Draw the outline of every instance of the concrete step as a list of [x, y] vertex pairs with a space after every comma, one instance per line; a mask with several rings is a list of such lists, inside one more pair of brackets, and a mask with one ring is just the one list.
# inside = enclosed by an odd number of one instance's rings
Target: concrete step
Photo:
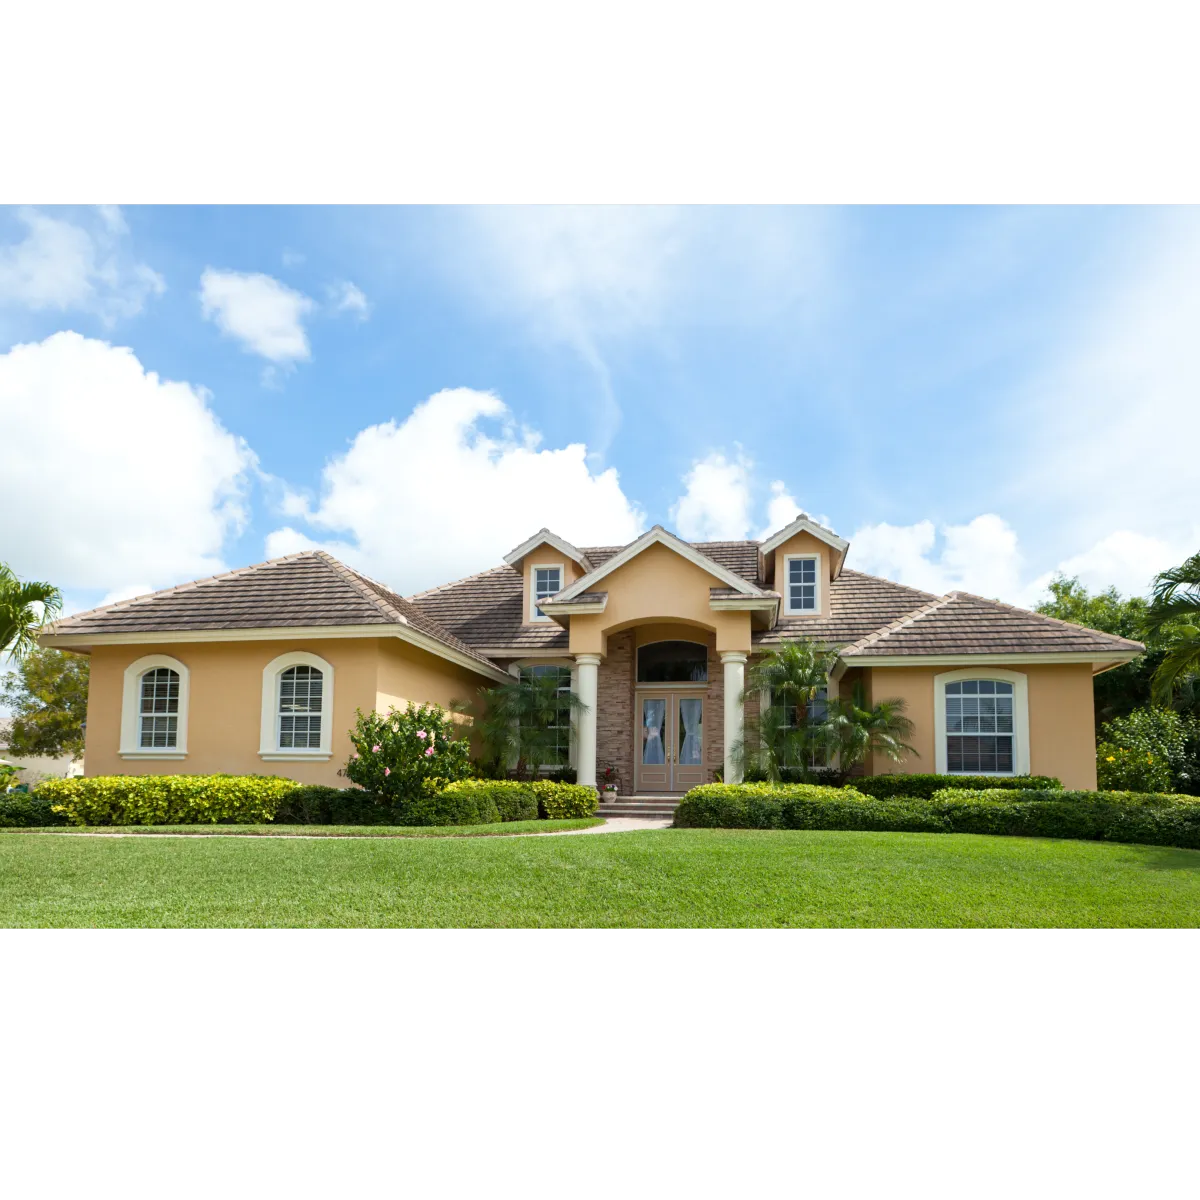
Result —
[[606, 817], [673, 817], [677, 804], [670, 802], [649, 802], [619, 801], [621, 802], [600, 805], [597, 811], [597, 816]]

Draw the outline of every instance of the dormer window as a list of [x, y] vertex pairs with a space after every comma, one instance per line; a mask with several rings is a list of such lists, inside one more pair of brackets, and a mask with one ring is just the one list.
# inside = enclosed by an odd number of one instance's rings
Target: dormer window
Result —
[[532, 591], [531, 602], [532, 609], [531, 620], [546, 621], [550, 619], [538, 606], [542, 601], [553, 596], [563, 589], [562, 574], [564, 569], [560, 566], [540, 566], [534, 565], [531, 570]]
[[785, 613], [795, 615], [815, 615], [820, 611], [819, 590], [819, 557], [812, 555], [786, 556], [786, 580]]

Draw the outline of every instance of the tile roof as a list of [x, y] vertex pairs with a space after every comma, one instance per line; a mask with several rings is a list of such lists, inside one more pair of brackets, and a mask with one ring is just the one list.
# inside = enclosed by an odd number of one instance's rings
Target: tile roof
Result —
[[485, 664], [493, 665], [476, 649], [406, 599], [339, 562], [324, 551], [306, 551], [62, 618], [45, 629], [46, 634], [81, 635], [228, 630], [287, 627], [364, 626], [405, 624]]
[[1122, 651], [1142, 653], [1143, 644], [960, 591], [954, 591], [918, 608], [848, 646], [842, 656], [853, 661], [891, 655], [1026, 654], [1051, 653], [1093, 653], [1109, 655]]

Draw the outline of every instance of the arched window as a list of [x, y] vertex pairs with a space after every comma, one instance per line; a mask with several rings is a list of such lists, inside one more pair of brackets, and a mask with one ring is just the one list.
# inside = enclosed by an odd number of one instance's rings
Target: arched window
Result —
[[166, 655], [148, 655], [133, 662], [125, 670], [122, 702], [120, 752], [122, 758], [165, 759], [183, 759], [187, 752], [189, 670], [183, 662]]
[[321, 721], [323, 690], [323, 672], [314, 666], [298, 665], [284, 670], [279, 676], [278, 721], [278, 748], [283, 749], [292, 748], [315, 749], [320, 748]]
[[946, 672], [935, 677], [935, 711], [937, 771], [950, 774], [1010, 775], [1028, 773], [1030, 756], [1027, 693], [1027, 678], [1022, 672], [993, 669]]
[[306, 759], [328, 760], [332, 755], [333, 666], [317, 655], [297, 651], [281, 655], [266, 666], [263, 675], [260, 756], [270, 762]]
[[708, 650], [706, 645], [687, 641], [661, 641], [639, 647], [637, 654], [637, 683], [691, 683], [706, 682], [708, 677]]

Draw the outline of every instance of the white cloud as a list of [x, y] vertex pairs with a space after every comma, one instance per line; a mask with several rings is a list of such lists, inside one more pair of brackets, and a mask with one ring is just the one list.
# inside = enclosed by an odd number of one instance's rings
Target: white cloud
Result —
[[256, 460], [246, 444], [223, 428], [208, 406], [205, 390], [187, 383], [164, 380], [145, 369], [131, 350], [62, 331], [41, 342], [18, 345], [0, 357], [0, 422], [7, 448], [4, 470], [8, 510], [15, 518], [4, 522], [3, 557], [22, 576], [47, 579], [63, 588], [119, 591], [161, 586], [223, 570], [221, 551], [226, 535], [241, 528], [246, 518], [241, 489]]
[[140, 312], [148, 296], [163, 294], [165, 286], [164, 278], [145, 264], [133, 261], [124, 243], [129, 231], [118, 208], [102, 205], [89, 227], [27, 208], [18, 211], [17, 216], [28, 232], [22, 241], [0, 247], [0, 304], [18, 305], [38, 311], [47, 309], [88, 311], [100, 317], [106, 325]]
[[943, 525], [939, 535], [932, 521], [925, 520], [909, 526], [893, 526], [885, 523], [863, 526], [852, 535], [847, 566], [937, 594], [957, 589], [1016, 603], [1024, 597], [1021, 582], [1022, 560], [1016, 532], [1000, 516], [985, 513], [962, 525]]
[[209, 267], [202, 274], [200, 295], [203, 315], [216, 323], [223, 332], [241, 342], [243, 348], [275, 363], [285, 365], [310, 358], [310, 348], [303, 321], [316, 306], [310, 298], [267, 275], [214, 269]]
[[[764, 540], [781, 529], [792, 523], [803, 510], [802, 507], [790, 493], [784, 481], [776, 480], [771, 483], [771, 496], [767, 506], [767, 518], [765, 526], [759, 534], [759, 540]], [[826, 523], [823, 519], [820, 523]]]
[[[311, 527], [333, 533], [335, 541], [317, 540], [289, 525], [268, 535], [266, 552], [270, 557], [319, 544], [402, 592], [411, 592], [480, 570], [482, 564], [498, 564], [506, 552], [545, 524], [575, 544], [608, 544], [631, 541], [644, 528], [644, 515], [625, 497], [615, 468], [593, 473], [587, 462], [587, 446], [577, 443], [556, 449], [539, 448], [539, 434], [514, 428], [507, 405], [495, 394], [462, 388], [441, 391], [417, 406], [403, 422], [392, 421], [361, 430], [345, 453], [326, 464], [319, 503], [306, 516]], [[300, 516], [298, 493], [286, 490], [283, 501], [292, 517]]]
[[683, 539], [695, 541], [720, 540], [737, 540], [747, 537], [751, 522], [751, 496], [750, 492], [751, 462], [740, 451], [731, 459], [721, 452], [713, 452], [704, 458], [695, 461], [683, 479], [685, 492], [671, 508], [670, 518], [674, 531]]
[[370, 316], [371, 306], [366, 296], [354, 283], [347, 281], [340, 281], [327, 289], [331, 305], [336, 313], [347, 312], [353, 313], [361, 320], [365, 320]]

